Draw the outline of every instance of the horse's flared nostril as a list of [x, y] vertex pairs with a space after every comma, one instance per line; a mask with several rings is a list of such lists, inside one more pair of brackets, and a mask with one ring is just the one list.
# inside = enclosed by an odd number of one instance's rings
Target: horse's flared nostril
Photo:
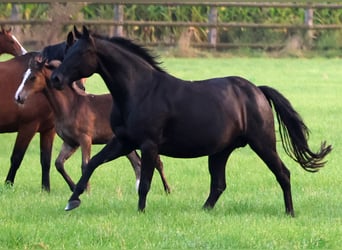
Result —
[[51, 75], [51, 79], [52, 87], [53, 87], [60, 90], [63, 88], [62, 82], [62, 78], [60, 74], [56, 73], [54, 73]]

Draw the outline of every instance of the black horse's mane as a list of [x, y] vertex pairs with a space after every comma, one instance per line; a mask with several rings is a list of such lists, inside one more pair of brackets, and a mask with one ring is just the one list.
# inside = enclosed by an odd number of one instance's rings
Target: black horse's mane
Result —
[[115, 37], [108, 37], [94, 33], [92, 36], [99, 39], [104, 40], [106, 40], [119, 46], [123, 48], [140, 57], [152, 66], [155, 70], [165, 73], [167, 72], [164, 69], [160, 67], [160, 63], [161, 65], [163, 63], [156, 60], [160, 57], [152, 55], [150, 50], [149, 49], [135, 43], [131, 40], [126, 38], [114, 36]]

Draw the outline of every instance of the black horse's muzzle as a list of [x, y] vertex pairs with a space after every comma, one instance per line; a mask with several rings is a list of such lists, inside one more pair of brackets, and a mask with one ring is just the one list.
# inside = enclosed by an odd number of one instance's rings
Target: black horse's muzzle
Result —
[[51, 76], [51, 83], [52, 87], [58, 89], [58, 90], [62, 90], [64, 86], [65, 78], [62, 74], [57, 72], [53, 72], [53, 74]]

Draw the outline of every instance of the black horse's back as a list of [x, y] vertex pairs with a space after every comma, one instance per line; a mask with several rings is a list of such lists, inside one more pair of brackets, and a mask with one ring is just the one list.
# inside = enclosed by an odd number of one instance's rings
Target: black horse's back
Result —
[[63, 42], [53, 45], [46, 46], [42, 51], [41, 53], [43, 57], [44, 59], [45, 57], [48, 61], [52, 60], [56, 60], [63, 61], [65, 53], [67, 46], [66, 42]]

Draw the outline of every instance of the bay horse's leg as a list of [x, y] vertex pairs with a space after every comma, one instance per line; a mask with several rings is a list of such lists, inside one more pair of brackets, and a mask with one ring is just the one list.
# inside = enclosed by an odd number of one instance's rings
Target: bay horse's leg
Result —
[[146, 204], [146, 198], [149, 191], [153, 175], [154, 169], [157, 166], [159, 157], [158, 153], [158, 149], [156, 145], [151, 141], [149, 141], [144, 143], [141, 147], [142, 160], [141, 171], [141, 176], [138, 194], [139, 194], [138, 209], [140, 211], [144, 211]]
[[[140, 181], [141, 169], [141, 160], [139, 156], [136, 151], [132, 151], [131, 153], [127, 155], [127, 157], [129, 160], [135, 172], [136, 178], [136, 188], [138, 192], [138, 190]], [[158, 158], [158, 162], [156, 166], [157, 169], [159, 173], [163, 184], [164, 190], [166, 193], [170, 193], [172, 191], [171, 190], [165, 176], [163, 168], [163, 164], [159, 156]]]
[[164, 173], [164, 169], [163, 164], [160, 158], [160, 156], [158, 156], [157, 163], [156, 167], [160, 175], [161, 179], [163, 183], [164, 189], [165, 192], [169, 194], [171, 191], [171, 189], [167, 181]]
[[[285, 209], [286, 213], [293, 217], [294, 217], [294, 212], [292, 200], [290, 178], [290, 172], [281, 160], [276, 150], [276, 144], [274, 136], [267, 135], [267, 133], [263, 136], [262, 136], [255, 140], [248, 143], [251, 147], [265, 163], [275, 176], [278, 182], [282, 189], [285, 205]], [[258, 134], [260, 135], [263, 133], [259, 130]]]
[[53, 142], [55, 134], [55, 132], [54, 128], [52, 128], [48, 130], [40, 133], [40, 159], [42, 171], [42, 189], [48, 191], [49, 193], [50, 189], [50, 175], [51, 159]]
[[229, 156], [232, 151], [232, 149], [228, 149], [221, 152], [215, 154], [208, 157], [208, 163], [209, 171], [211, 179], [210, 188], [210, 192], [208, 197], [204, 205], [203, 204], [203, 208], [208, 209], [212, 209], [215, 205], [220, 196], [226, 188], [226, 178], [225, 174], [226, 164]]
[[[82, 153], [82, 163], [81, 168], [82, 174], [84, 173], [90, 158], [92, 141], [91, 137], [85, 136], [81, 138], [80, 139], [80, 145]], [[86, 185], [86, 190], [89, 191], [90, 191], [90, 185], [89, 181]]]
[[140, 182], [141, 168], [141, 160], [136, 151], [135, 150], [131, 152], [126, 156], [130, 162], [132, 166], [135, 173], [136, 181], [136, 190], [138, 191], [139, 186]]
[[71, 155], [76, 151], [78, 147], [72, 147], [68, 144], [65, 142], [63, 142], [61, 149], [57, 158], [55, 162], [55, 166], [58, 171], [62, 176], [67, 183], [71, 191], [74, 191], [75, 187], [75, 185], [71, 178], [67, 173], [65, 170], [64, 165], [65, 161], [70, 158]]
[[17, 170], [18, 170], [28, 146], [33, 137], [35, 133], [35, 130], [31, 129], [30, 130], [26, 129], [20, 129], [17, 134], [16, 140], [10, 160], [11, 164], [9, 171], [7, 175], [5, 183], [12, 185], [13, 185]]
[[119, 157], [127, 154], [132, 151], [132, 148], [127, 148], [122, 145], [115, 136], [110, 142], [105, 145], [103, 149], [91, 158], [86, 167], [84, 172], [76, 185], [74, 190], [65, 209], [67, 211], [71, 210], [78, 207], [82, 201], [78, 198], [84, 191], [91, 176], [96, 168], [100, 165], [106, 162], [111, 161]]

